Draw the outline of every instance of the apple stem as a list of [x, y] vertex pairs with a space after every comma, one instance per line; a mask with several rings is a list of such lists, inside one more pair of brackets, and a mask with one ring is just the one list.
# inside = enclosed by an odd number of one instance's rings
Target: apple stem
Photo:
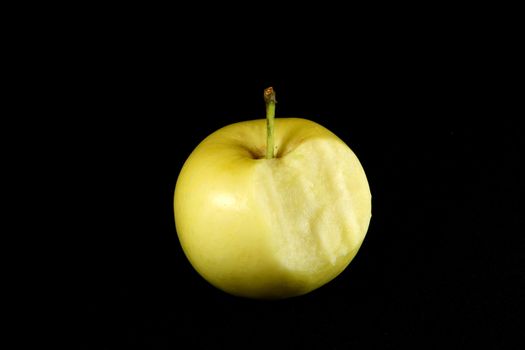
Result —
[[264, 90], [264, 98], [266, 106], [266, 114], [267, 136], [266, 159], [270, 159], [274, 158], [274, 124], [275, 114], [276, 96], [275, 92], [272, 87], [269, 87]]

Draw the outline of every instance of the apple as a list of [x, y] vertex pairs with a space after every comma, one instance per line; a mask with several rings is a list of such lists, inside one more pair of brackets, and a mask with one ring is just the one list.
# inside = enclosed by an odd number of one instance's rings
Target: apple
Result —
[[240, 122], [221, 128], [204, 139], [194, 150], [184, 164], [177, 179], [174, 196], [174, 213], [177, 233], [184, 252], [194, 269], [214, 286], [233, 295], [254, 298], [274, 299], [302, 295], [320, 287], [336, 277], [347, 267], [358, 251], [366, 235], [371, 217], [371, 193], [364, 170], [354, 152], [336, 135], [314, 121], [298, 118], [275, 118], [275, 93], [271, 87], [265, 90], [267, 118]]

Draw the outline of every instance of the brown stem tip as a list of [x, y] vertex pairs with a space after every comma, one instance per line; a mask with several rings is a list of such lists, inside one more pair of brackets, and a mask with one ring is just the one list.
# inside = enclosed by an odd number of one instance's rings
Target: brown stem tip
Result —
[[271, 103], [269, 102], [277, 103], [276, 99], [276, 95], [274, 89], [273, 91], [273, 87], [269, 87], [264, 90], [264, 99], [266, 103]]

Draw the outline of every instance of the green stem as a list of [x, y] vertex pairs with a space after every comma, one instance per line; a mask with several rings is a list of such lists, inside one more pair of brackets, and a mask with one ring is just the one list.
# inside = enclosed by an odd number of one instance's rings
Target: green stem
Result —
[[268, 88], [264, 90], [264, 98], [266, 106], [267, 136], [266, 159], [270, 159], [274, 158], [274, 124], [275, 114], [276, 96], [275, 92], [272, 87], [268, 87]]

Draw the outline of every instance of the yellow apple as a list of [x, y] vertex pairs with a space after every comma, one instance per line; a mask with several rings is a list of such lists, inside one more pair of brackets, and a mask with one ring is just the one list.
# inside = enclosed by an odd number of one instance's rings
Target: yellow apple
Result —
[[214, 286], [233, 295], [255, 298], [283, 298], [305, 294], [327, 283], [343, 271], [355, 256], [365, 237], [371, 217], [371, 194], [365, 173], [356, 155], [340, 138], [322, 126], [312, 121], [298, 118], [277, 118], [274, 123], [273, 115], [267, 119], [239, 122], [220, 129], [210, 135], [199, 144], [186, 161], [177, 180], [174, 197], [174, 210], [177, 233], [184, 252], [195, 270]]

